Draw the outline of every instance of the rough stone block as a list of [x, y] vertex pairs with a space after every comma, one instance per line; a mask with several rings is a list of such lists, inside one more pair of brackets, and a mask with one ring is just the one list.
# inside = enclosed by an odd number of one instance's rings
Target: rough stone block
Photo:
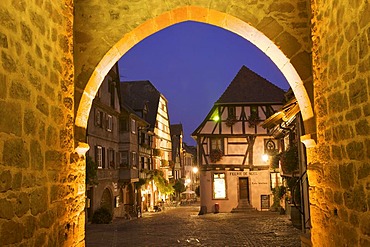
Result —
[[5, 141], [4, 145], [3, 158], [5, 164], [11, 166], [16, 167], [20, 167], [25, 168], [29, 167], [29, 152], [24, 146], [23, 140], [21, 139], [12, 139]]
[[48, 192], [46, 187], [42, 188], [34, 189], [30, 194], [30, 202], [31, 212], [34, 216], [40, 213], [42, 213], [46, 211], [47, 210], [48, 202]]
[[348, 100], [347, 96], [345, 92], [340, 91], [335, 93], [334, 93], [328, 97], [328, 102], [329, 114], [338, 113], [338, 112], [342, 112], [343, 110], [348, 108]]
[[36, 134], [37, 126], [37, 119], [33, 111], [28, 109], [25, 110], [23, 125], [24, 129], [24, 132], [27, 134]]
[[354, 181], [355, 183], [354, 176], [355, 178], [354, 171], [354, 167], [352, 163], [350, 164], [339, 165], [339, 172], [341, 184], [341, 187], [344, 189], [348, 189], [354, 186]]
[[291, 62], [299, 74], [302, 80], [305, 80], [311, 77], [312, 75], [312, 63], [311, 65], [312, 58], [310, 54], [306, 52], [301, 52], [292, 57]]
[[22, 83], [17, 81], [13, 81], [10, 88], [9, 92], [10, 96], [11, 97], [18, 100], [22, 100], [28, 102], [30, 101], [31, 93], [29, 89]]
[[367, 236], [370, 237], [370, 214], [366, 213], [368, 214], [363, 214], [361, 218], [360, 225], [361, 232]]
[[359, 142], [351, 142], [346, 146], [346, 150], [348, 157], [352, 160], [359, 160], [359, 161], [363, 160], [365, 156], [365, 152], [363, 143]]
[[[24, 238], [26, 238], [27, 239], [32, 237], [37, 228], [37, 221], [35, 217], [33, 216], [26, 216], [24, 222], [25, 227], [24, 230]], [[42, 246], [44, 245], [39, 245], [35, 244], [35, 246]]]
[[0, 101], [0, 116], [2, 116], [0, 119], [0, 127], [1, 131], [7, 133], [11, 134], [15, 134], [17, 136], [21, 136], [22, 130], [21, 110], [21, 106], [20, 105], [15, 103], [7, 102]]
[[30, 203], [29, 198], [27, 193], [23, 192], [24, 193], [20, 193], [16, 200], [14, 207], [15, 213], [18, 217], [22, 217], [30, 208]]
[[2, 50], [1, 56], [1, 60], [3, 68], [8, 72], [12, 72], [11, 73], [16, 71], [17, 67], [16, 63], [12, 57], [12, 56], [7, 54], [3, 51]]
[[301, 49], [301, 45], [296, 38], [287, 32], [284, 32], [278, 36], [275, 41], [278, 46], [285, 52], [288, 57], [292, 57], [295, 54]]
[[12, 188], [13, 190], [17, 190], [21, 188], [22, 184], [22, 173], [20, 172], [16, 173], [13, 176], [12, 184]]
[[10, 201], [6, 199], [0, 199], [0, 218], [5, 219], [11, 220], [14, 216], [14, 212], [11, 201]]
[[349, 221], [354, 227], [358, 227], [359, 225], [359, 214], [355, 212], [351, 212], [349, 216]]
[[358, 185], [353, 188], [354, 189], [347, 190], [344, 193], [344, 197], [345, 205], [350, 209], [355, 210], [359, 212], [366, 212], [367, 210], [366, 193], [365, 195], [364, 189], [362, 185]]
[[35, 242], [35, 246], [46, 246], [46, 244], [45, 244], [47, 240], [47, 234], [44, 232], [42, 232], [38, 234], [35, 238], [36, 239]]
[[43, 170], [44, 166], [44, 159], [40, 144], [38, 141], [32, 140], [30, 145], [31, 157], [31, 167], [36, 170]]
[[6, 82], [7, 78], [4, 74], [0, 73], [0, 89], [1, 87], [0, 94], [0, 99], [5, 99], [7, 95], [7, 84]]
[[2, 171], [0, 173], [0, 192], [4, 192], [10, 189], [11, 189], [12, 185], [12, 176], [10, 171], [9, 170], [3, 170], [3, 168], [2, 169], [0, 169], [4, 171]]
[[65, 155], [61, 152], [54, 150], [48, 150], [50, 151], [46, 151], [45, 158], [45, 164], [47, 169], [50, 170], [57, 170], [61, 169], [61, 165], [63, 164], [64, 156]]
[[24, 225], [20, 223], [13, 221], [7, 221], [2, 224], [0, 236], [0, 241], [3, 245], [14, 244], [21, 242], [23, 238], [25, 229]]
[[334, 202], [339, 205], [342, 205], [343, 203], [343, 197], [342, 192], [336, 191], [334, 193]]
[[363, 120], [358, 121], [355, 126], [357, 135], [364, 136], [369, 136], [370, 132], [370, 127], [368, 121], [365, 119], [361, 119]]
[[365, 79], [360, 78], [355, 81], [355, 82], [350, 84], [349, 87], [349, 96], [351, 105], [355, 106], [361, 103], [367, 102], [369, 93], [368, 92], [366, 89], [366, 83]]
[[39, 216], [39, 226], [43, 228], [49, 228], [53, 225], [56, 220], [56, 213], [53, 211], [49, 210], [43, 213]]
[[41, 112], [47, 116], [49, 116], [49, 105], [47, 101], [42, 96], [38, 96], [37, 98], [37, 102], [36, 107]]
[[362, 115], [361, 108], [357, 108], [353, 109], [347, 113], [346, 112], [345, 119], [350, 121], [355, 120], [359, 120]]
[[359, 180], [362, 179], [366, 178], [370, 176], [370, 164], [368, 163], [363, 163], [358, 169], [357, 175], [358, 173], [358, 178]]

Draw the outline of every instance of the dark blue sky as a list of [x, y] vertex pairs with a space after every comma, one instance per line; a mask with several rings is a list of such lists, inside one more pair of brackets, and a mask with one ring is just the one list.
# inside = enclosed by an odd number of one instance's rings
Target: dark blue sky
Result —
[[167, 98], [171, 124], [182, 123], [184, 130], [184, 141], [190, 145], [196, 145], [190, 135], [204, 119], [215, 102], [221, 95], [243, 65], [249, 68], [276, 85], [285, 90], [289, 88], [287, 81], [279, 70], [266, 55], [252, 44], [243, 38], [226, 30], [206, 24], [194, 22], [186, 22], [174, 25], [154, 34], [140, 42], [127, 52], [119, 61], [121, 81], [148, 80]]

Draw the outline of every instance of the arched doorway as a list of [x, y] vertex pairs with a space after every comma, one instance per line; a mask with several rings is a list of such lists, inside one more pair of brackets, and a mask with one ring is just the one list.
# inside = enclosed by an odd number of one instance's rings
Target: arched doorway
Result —
[[111, 214], [112, 214], [113, 210], [113, 202], [112, 195], [109, 189], [107, 188], [103, 191], [100, 203], [100, 207], [103, 208], [108, 209]]

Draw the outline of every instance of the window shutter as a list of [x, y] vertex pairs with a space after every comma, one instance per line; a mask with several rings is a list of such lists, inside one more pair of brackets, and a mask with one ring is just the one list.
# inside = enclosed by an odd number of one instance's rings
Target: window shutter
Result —
[[105, 153], [105, 149], [106, 148], [102, 147], [102, 167], [105, 168], [106, 168], [106, 164]]

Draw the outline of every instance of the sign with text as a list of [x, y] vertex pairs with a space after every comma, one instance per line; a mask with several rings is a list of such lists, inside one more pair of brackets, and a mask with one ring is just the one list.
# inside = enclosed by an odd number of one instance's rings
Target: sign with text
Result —
[[228, 173], [230, 174], [228, 175], [233, 176], [249, 176], [249, 171], [233, 171]]

